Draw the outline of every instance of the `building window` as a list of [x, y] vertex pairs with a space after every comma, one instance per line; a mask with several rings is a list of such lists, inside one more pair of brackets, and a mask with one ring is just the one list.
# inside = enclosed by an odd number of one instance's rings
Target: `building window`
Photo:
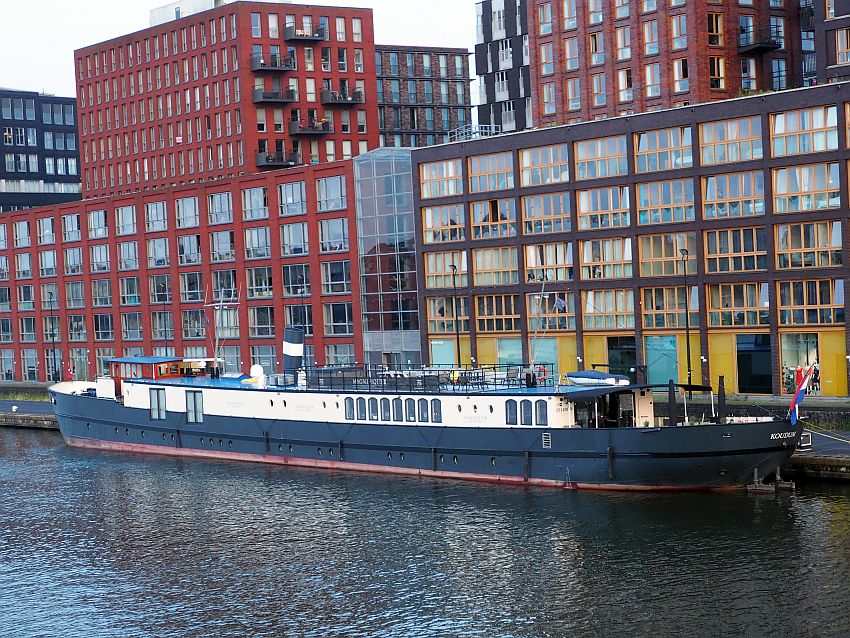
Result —
[[748, 227], [744, 228], [724, 229], [706, 231], [704, 235], [706, 268], [706, 273], [744, 272], [763, 270], [767, 268], [766, 232], [764, 227]]
[[850, 63], [850, 29], [846, 28], [841, 28], [836, 30], [836, 64], [845, 64]]
[[[685, 261], [680, 253], [683, 249], [687, 250], [689, 255], [696, 255], [696, 234], [691, 232], [646, 235], [638, 236], [639, 250], [640, 276], [644, 277], [682, 275]], [[690, 258], [687, 262], [689, 274], [696, 274], [696, 260]]]
[[90, 271], [93, 273], [109, 272], [110, 268], [109, 249], [108, 245], [95, 245], [90, 247]]
[[758, 116], [706, 123], [700, 125], [700, 142], [702, 165], [712, 165], [759, 159], [763, 157], [761, 130], [761, 121]]
[[176, 215], [176, 222], [177, 228], [191, 228], [199, 226], [199, 216], [198, 199], [195, 197], [181, 198], [175, 201]]
[[612, 187], [577, 191], [578, 215], [579, 229], [588, 229], [630, 226], [629, 213], [629, 191], [627, 187], [619, 187]]
[[170, 265], [170, 257], [167, 236], [161, 238], [151, 239], [147, 241], [148, 267], [154, 268], [157, 267], [165, 267]]
[[554, 73], [553, 46], [550, 41], [549, 43], [544, 43], [539, 46], [539, 53], [540, 75], [548, 75]]
[[555, 84], [551, 82], [541, 84], [542, 106], [542, 115], [550, 115], [556, 113], [556, 101]]
[[574, 294], [570, 292], [548, 292], [544, 293], [531, 293], [526, 295], [527, 317], [529, 332], [560, 330], [575, 331], [575, 301]]
[[774, 213], [800, 212], [836, 208], [840, 207], [839, 163], [815, 164], [773, 169]]
[[617, 71], [618, 77], [618, 101], [623, 102], [627, 102], [633, 100], [633, 82], [631, 69], [621, 69]]
[[233, 261], [235, 258], [234, 231], [218, 231], [210, 233], [211, 262], [216, 263]]
[[450, 204], [452, 205], [427, 207], [422, 209], [422, 226], [424, 243], [431, 244], [461, 241], [465, 239], [465, 207], [460, 204]]
[[821, 279], [819, 280], [791, 281], [777, 282], [778, 293], [779, 319], [779, 325], [808, 325], [845, 323], [844, 279]]
[[725, 88], [725, 65], [724, 58], [717, 56], [709, 56], [709, 88], [716, 90], [721, 90]]
[[708, 46], [717, 47], [723, 46], [723, 14], [717, 13], [708, 13], [707, 24]]
[[604, 32], [596, 32], [589, 35], [589, 44], [590, 64], [591, 66], [603, 64], [605, 59]]
[[626, 136], [618, 136], [575, 142], [574, 150], [576, 165], [576, 179], [581, 180], [626, 175], [628, 171], [627, 162]]
[[242, 190], [243, 220], [249, 220], [264, 219], [268, 218], [268, 204], [267, 189], [264, 187], [257, 187]]
[[581, 101], [580, 78], [569, 78], [565, 81], [566, 93], [567, 109], [571, 111], [581, 110]]
[[572, 244], [568, 242], [557, 242], [555, 243], [525, 245], [525, 255], [526, 281], [555, 282], [573, 281], [574, 277]]
[[325, 336], [331, 336], [352, 335], [354, 330], [353, 325], [353, 316], [352, 305], [349, 301], [339, 303], [327, 303], [323, 304], [324, 325]]
[[615, 0], [615, 19], [620, 19], [629, 17], [629, 0]]
[[203, 423], [204, 418], [203, 409], [203, 391], [194, 391], [186, 390], [187, 423]]
[[520, 331], [520, 314], [517, 305], [518, 299], [516, 295], [481, 295], [475, 297], [476, 319], [477, 332], [482, 333], [511, 332]]
[[522, 186], [534, 186], [555, 183], [563, 183], [569, 181], [569, 171], [568, 144], [561, 144], [557, 145], [524, 149], [520, 150], [520, 174]]
[[673, 89], [675, 93], [680, 93], [689, 91], [689, 77], [688, 60], [684, 58], [673, 60], [673, 74], [674, 82]]
[[333, 219], [324, 219], [319, 221], [320, 247], [320, 253], [325, 254], [330, 253], [343, 252], [349, 250], [348, 221], [346, 218], [335, 218]]
[[268, 227], [258, 227], [254, 228], [248, 228], [244, 230], [245, 248], [245, 259], [254, 259], [269, 258], [271, 255], [271, 250], [270, 231]]
[[209, 224], [215, 224], [232, 223], [233, 219], [233, 210], [231, 194], [230, 192], [212, 194], [208, 196], [208, 206]]
[[764, 178], [762, 171], [744, 172], [702, 177], [703, 191], [703, 218], [708, 219], [722, 219], [740, 217], [764, 215]]
[[519, 274], [517, 256], [517, 249], [513, 247], [504, 247], [502, 248], [485, 248], [473, 250], [474, 276], [474, 284], [487, 286], [498, 285], [509, 285], [519, 282]]
[[119, 280], [120, 298], [120, 305], [124, 306], [141, 305], [141, 298], [139, 281], [139, 277], [126, 277]]
[[149, 276], [149, 298], [151, 304], [160, 304], [171, 303], [172, 299], [171, 279], [169, 275], [153, 275]]
[[422, 199], [437, 197], [442, 197], [463, 194], [461, 159], [455, 159], [428, 163], [420, 165], [421, 187], [421, 195]]
[[467, 298], [460, 296], [455, 297], [432, 297], [426, 298], [428, 334], [454, 334], [456, 329], [455, 322], [455, 307], [457, 312], [459, 323], [457, 327], [457, 332], [465, 333], [469, 332], [469, 315], [467, 309]]
[[201, 264], [201, 235], [185, 235], [178, 237], [178, 264], [183, 265]]
[[510, 151], [492, 154], [469, 157], [469, 184], [471, 193], [484, 192], [514, 188], [513, 155]]
[[182, 337], [185, 339], [200, 339], [205, 338], [206, 334], [205, 328], [206, 326], [206, 318], [203, 310], [182, 310]]
[[811, 268], [825, 268], [843, 265], [841, 225], [841, 221], [824, 221], [789, 224], [776, 225], [776, 263], [778, 269]]
[[540, 234], [562, 232], [571, 230], [571, 216], [570, 197], [568, 193], [553, 193], [540, 195], [526, 196], [522, 198], [524, 234]]
[[272, 267], [268, 266], [247, 268], [246, 271], [247, 295], [248, 299], [268, 299], [273, 297], [273, 284]]
[[564, 60], [565, 70], [577, 70], [579, 67], [579, 56], [578, 39], [575, 37], [571, 37], [564, 40]]
[[514, 199], [501, 199], [475, 202], [470, 204], [472, 219], [472, 231], [474, 239], [487, 239], [499, 237], [512, 237], [516, 235], [516, 212]]
[[198, 272], [180, 273], [180, 298], [181, 302], [199, 302], [204, 301], [204, 293], [202, 273]]
[[774, 90], [783, 90], [788, 88], [787, 73], [787, 61], [783, 59], [773, 59], [771, 62], [771, 88]]
[[643, 183], [637, 185], [638, 204], [638, 223], [641, 225], [690, 221], [694, 220], [694, 191], [693, 180], [689, 178], [661, 182]]
[[317, 179], [318, 208], [319, 212], [324, 212], [336, 210], [341, 210], [347, 207], [345, 176], [341, 175]]
[[308, 254], [309, 250], [308, 227], [306, 221], [301, 223], [287, 224], [281, 226], [281, 247], [283, 256], [302, 255]]
[[142, 339], [142, 314], [139, 312], [134, 312], [130, 313], [121, 313], [122, 327], [122, 339], [127, 341], [140, 340]]
[[635, 169], [637, 173], [642, 173], [683, 168], [692, 166], [692, 149], [691, 130], [690, 125], [650, 131], [635, 134]]
[[659, 97], [661, 94], [661, 83], [660, 64], [656, 63], [652, 64], [644, 65], [645, 89], [645, 94], [647, 98]]
[[682, 49], [686, 49], [688, 41], [687, 22], [686, 14], [680, 14], [671, 17], [671, 28], [672, 48], [675, 50]]
[[249, 308], [249, 337], [275, 337], [275, 329], [274, 308], [269, 306], [257, 306]]
[[722, 327], [765, 326], [769, 325], [769, 312], [768, 283], [730, 283], [709, 285], [707, 294], [708, 304], [708, 326], [713, 327]]
[[305, 182], [301, 181], [291, 183], [281, 184], [278, 186], [279, 198], [279, 214], [282, 216], [304, 214], [307, 212], [307, 206]]
[[239, 314], [236, 308], [216, 307], [214, 312], [215, 326], [215, 333], [218, 338], [237, 338], [240, 336], [239, 321]]
[[[104, 238], [108, 236], [107, 217], [106, 210], [88, 211], [88, 235], [90, 239]], [[116, 209], [116, 234], [132, 234], [136, 232], [135, 217], [135, 208], [132, 206], [120, 207]]]
[[585, 331], [615, 329], [629, 329], [634, 328], [634, 292], [630, 289], [610, 289], [608, 290], [585, 291], [582, 295], [583, 305], [583, 326]]
[[773, 114], [771, 118], [771, 137], [772, 153], [774, 157], [787, 156], [838, 149], [837, 110], [835, 106], [819, 106], [806, 109]]
[[659, 49], [658, 24], [657, 20], [650, 20], [643, 23], [644, 55], [653, 55], [658, 53]]
[[579, 242], [581, 265], [581, 276], [582, 280], [601, 279], [612, 279], [627, 278], [632, 276], [632, 265], [631, 238], [611, 238], [609, 239], [594, 239]]
[[593, 74], [591, 76], [593, 103], [593, 107], [605, 106], [607, 101], [605, 74]]
[[[688, 327], [698, 327], [699, 319], [698, 286], [690, 287], [689, 295], [684, 286], [676, 287], [658, 287], [641, 289], [643, 329], [681, 328]], [[690, 312], [689, 320], [686, 324], [686, 312]]]
[[167, 230], [167, 215], [166, 202], [152, 202], [145, 204], [145, 220], [147, 232], [155, 232]]
[[96, 307], [108, 307], [112, 305], [111, 285], [111, 281], [107, 279], [102, 279], [100, 280], [95, 280], [91, 282], [92, 290], [92, 304]]
[[[448, 252], [425, 252], [425, 278], [426, 288], [450, 288], [458, 286], [464, 287], [468, 285], [466, 252], [452, 251]], [[451, 267], [455, 266], [456, 270]]]
[[322, 294], [339, 294], [351, 292], [351, 285], [350, 260], [322, 262]]

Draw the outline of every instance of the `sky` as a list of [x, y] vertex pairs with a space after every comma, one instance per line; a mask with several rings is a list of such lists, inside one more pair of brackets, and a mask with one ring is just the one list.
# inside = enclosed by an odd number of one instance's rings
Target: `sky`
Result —
[[[0, 0], [0, 13], [3, 27], [0, 39], [0, 86], [21, 90], [30, 90], [65, 96], [75, 96], [73, 50], [149, 27], [149, 9], [168, 4], [170, 0]], [[426, 2], [410, 0], [315, 0], [317, 5], [368, 7], [374, 10], [376, 41], [380, 44], [464, 47], [472, 51], [475, 41], [475, 0], [430, 0]]]

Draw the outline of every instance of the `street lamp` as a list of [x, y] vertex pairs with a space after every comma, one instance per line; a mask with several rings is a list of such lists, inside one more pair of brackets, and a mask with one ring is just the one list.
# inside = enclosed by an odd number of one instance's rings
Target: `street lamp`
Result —
[[685, 291], [685, 319], [686, 341], [687, 376], [689, 388], [689, 399], [692, 399], [692, 391], [690, 387], [692, 383], [692, 377], [691, 354], [689, 310], [689, 299], [690, 293], [688, 285], [688, 269], [689, 251], [685, 248], [681, 248], [680, 253], [682, 257]]
[[[52, 380], [55, 384], [57, 380], [56, 375], [57, 370], [56, 361], [55, 334], [55, 327], [53, 321], [54, 318], [51, 314], [50, 321], [51, 352], [52, 370]], [[55, 311], [55, 298], [52, 291], [47, 291], [47, 295], [50, 303], [50, 310]]]
[[460, 368], [460, 343], [459, 322], [457, 298], [456, 278], [457, 272], [457, 266], [453, 263], [448, 265], [452, 273], [453, 303], [453, 315], [455, 331], [456, 351], [456, 364], [457, 368]]

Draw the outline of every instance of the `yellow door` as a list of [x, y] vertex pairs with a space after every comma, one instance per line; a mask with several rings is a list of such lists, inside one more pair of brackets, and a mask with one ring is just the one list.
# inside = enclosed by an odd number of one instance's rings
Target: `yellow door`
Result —
[[593, 364], [608, 364], [607, 347], [607, 338], [602, 335], [586, 335], [584, 337], [584, 359], [581, 368], [588, 370], [592, 369]]
[[820, 388], [822, 396], [847, 396], [848, 389], [847, 382], [847, 367], [845, 333], [841, 332], [820, 332], [818, 347], [820, 359]]
[[736, 365], [735, 358], [736, 350], [734, 333], [708, 334], [710, 381], [713, 388], [717, 390], [719, 386], [719, 376], [724, 376], [725, 389], [730, 392], [737, 392]]

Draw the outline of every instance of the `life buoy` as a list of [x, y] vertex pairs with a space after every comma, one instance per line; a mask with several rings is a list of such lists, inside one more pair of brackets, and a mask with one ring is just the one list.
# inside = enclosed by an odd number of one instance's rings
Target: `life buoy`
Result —
[[546, 371], [545, 366], [541, 365], [538, 369], [537, 375], [538, 383], [542, 385], [544, 383], [546, 375]]

